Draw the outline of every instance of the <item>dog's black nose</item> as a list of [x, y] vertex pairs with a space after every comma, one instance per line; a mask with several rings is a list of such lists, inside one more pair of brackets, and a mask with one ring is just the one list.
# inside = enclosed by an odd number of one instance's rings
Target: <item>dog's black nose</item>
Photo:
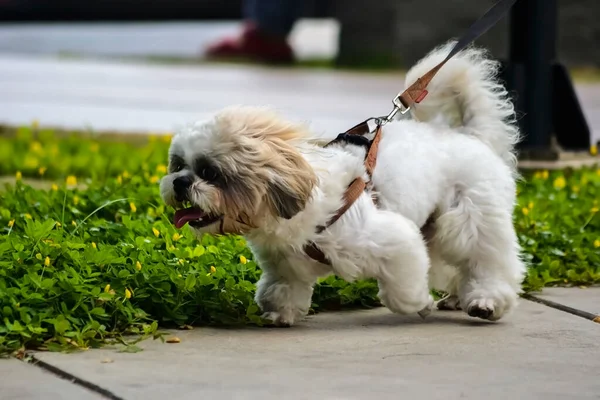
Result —
[[177, 178], [173, 181], [174, 193], [175, 191], [175, 197], [177, 201], [182, 202], [188, 200], [188, 192], [189, 188], [193, 182], [193, 178], [188, 175], [184, 175]]

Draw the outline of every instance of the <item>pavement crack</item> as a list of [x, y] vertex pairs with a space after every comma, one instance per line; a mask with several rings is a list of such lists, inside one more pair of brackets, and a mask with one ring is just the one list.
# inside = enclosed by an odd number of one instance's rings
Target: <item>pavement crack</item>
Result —
[[577, 309], [558, 303], [549, 300], [543, 299], [533, 295], [525, 293], [521, 295], [522, 298], [556, 309], [589, 320], [593, 322], [600, 323], [600, 315], [598, 315]]
[[69, 373], [61, 369], [36, 358], [35, 356], [30, 354], [30, 359], [29, 363], [55, 375], [60, 378], [87, 389], [96, 393], [107, 399], [114, 400], [125, 400], [125, 399], [93, 383], [80, 378]]

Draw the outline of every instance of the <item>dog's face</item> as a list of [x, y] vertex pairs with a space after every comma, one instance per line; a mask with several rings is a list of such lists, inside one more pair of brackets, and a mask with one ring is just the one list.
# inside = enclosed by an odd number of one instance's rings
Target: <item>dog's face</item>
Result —
[[169, 151], [169, 172], [160, 182], [161, 195], [165, 203], [177, 209], [174, 221], [177, 228], [183, 227], [187, 222], [197, 233], [234, 233], [241, 234], [260, 227], [267, 219], [278, 218], [290, 219], [305, 208], [317, 180], [313, 170], [294, 146], [294, 142], [301, 141], [305, 133], [302, 127], [284, 121], [272, 112], [261, 108], [240, 107], [226, 109], [207, 122], [197, 123], [174, 136]]

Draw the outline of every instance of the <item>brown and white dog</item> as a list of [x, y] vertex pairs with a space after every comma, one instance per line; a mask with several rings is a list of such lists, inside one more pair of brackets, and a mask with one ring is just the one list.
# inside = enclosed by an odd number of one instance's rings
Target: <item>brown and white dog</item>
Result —
[[[316, 231], [342, 206], [344, 189], [358, 176], [368, 179], [363, 162], [364, 151], [358, 146], [333, 146], [324, 148], [313, 143], [313, 136], [304, 126], [285, 120], [271, 110], [258, 107], [229, 107], [210, 119], [190, 125], [174, 136], [170, 150], [169, 173], [161, 182], [161, 195], [166, 203], [176, 208], [175, 223], [178, 227], [188, 224], [197, 234], [227, 232], [245, 236], [263, 272], [258, 284], [256, 299], [266, 316], [278, 325], [291, 325], [309, 311], [313, 286], [319, 277], [333, 273], [348, 281], [370, 277], [378, 279], [381, 300], [392, 311], [404, 314], [429, 311], [433, 303], [429, 290], [431, 286], [451, 293], [439, 306], [446, 308], [461, 308], [474, 317], [497, 320], [515, 307], [525, 269], [512, 222], [516, 191], [516, 171], [513, 147], [519, 138], [512, 105], [504, 88], [496, 81], [497, 63], [487, 58], [483, 51], [471, 48], [460, 53], [443, 67], [429, 86], [429, 96], [411, 111], [414, 119], [395, 121], [384, 126], [372, 183], [377, 192], [378, 206], [373, 203], [371, 193], [365, 192], [337, 222], [322, 232]], [[450, 43], [433, 51], [409, 71], [406, 83], [411, 83], [443, 59], [454, 43]], [[302, 248], [308, 242], [316, 243], [332, 264], [323, 265], [307, 257]], [[433, 217], [431, 232], [425, 239], [420, 229]]]

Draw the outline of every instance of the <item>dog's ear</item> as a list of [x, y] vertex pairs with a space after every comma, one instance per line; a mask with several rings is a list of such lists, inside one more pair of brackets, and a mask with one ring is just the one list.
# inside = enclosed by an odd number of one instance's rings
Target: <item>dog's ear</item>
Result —
[[297, 193], [283, 181], [278, 179], [269, 182], [268, 184], [266, 198], [271, 210], [278, 216], [286, 219], [290, 219], [304, 209], [307, 201], [308, 201], [308, 196], [303, 193]]

